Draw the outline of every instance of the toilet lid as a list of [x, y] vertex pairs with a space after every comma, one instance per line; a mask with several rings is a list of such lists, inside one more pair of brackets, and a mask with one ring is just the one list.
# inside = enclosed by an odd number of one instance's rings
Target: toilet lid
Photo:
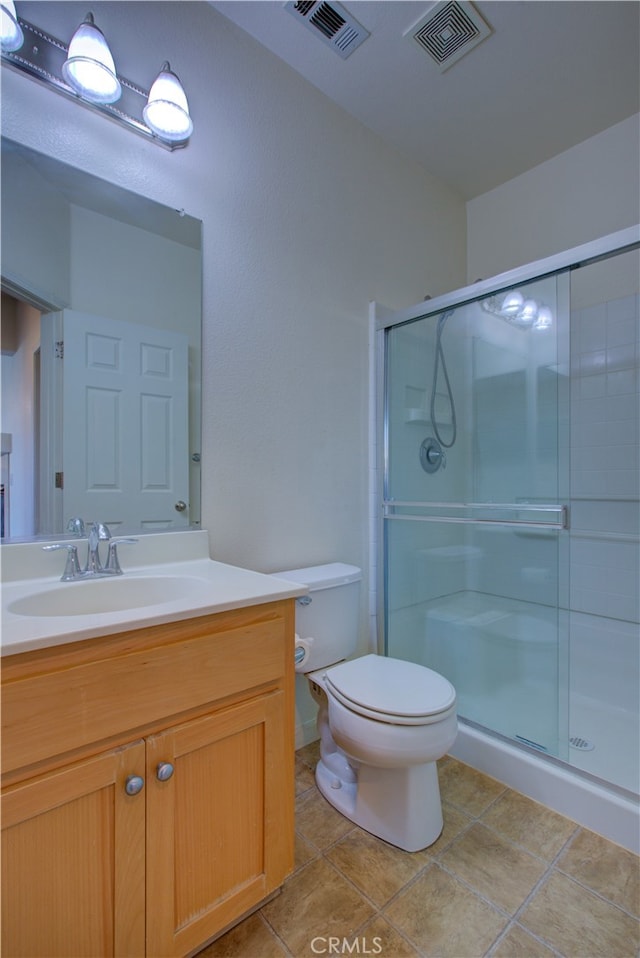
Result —
[[374, 717], [379, 712], [381, 720], [404, 720], [409, 724], [419, 724], [421, 718], [427, 723], [429, 718], [450, 709], [456, 702], [455, 690], [449, 681], [437, 673], [421, 665], [380, 655], [370, 654], [357, 659], [339, 664], [326, 672], [325, 683], [346, 706]]

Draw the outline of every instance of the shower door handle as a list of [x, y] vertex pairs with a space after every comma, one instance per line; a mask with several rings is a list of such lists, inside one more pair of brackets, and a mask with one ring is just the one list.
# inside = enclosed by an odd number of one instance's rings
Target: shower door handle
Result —
[[[532, 503], [523, 501], [511, 503], [477, 503], [410, 501], [391, 499], [383, 499], [383, 520], [399, 520], [437, 522], [509, 527], [515, 530], [538, 530], [542, 529], [564, 531], [570, 528], [570, 511], [568, 505], [553, 503]], [[432, 465], [427, 471], [436, 471]], [[424, 461], [428, 463], [425, 454]]]

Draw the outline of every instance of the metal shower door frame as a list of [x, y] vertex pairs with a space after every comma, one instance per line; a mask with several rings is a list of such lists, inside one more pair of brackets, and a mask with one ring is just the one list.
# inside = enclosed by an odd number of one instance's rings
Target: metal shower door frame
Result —
[[[562, 283], [559, 292], [568, 317], [570, 306], [570, 275], [573, 270], [636, 248], [640, 245], [640, 224], [550, 257], [475, 283], [433, 299], [427, 300], [405, 310], [395, 312], [374, 303], [370, 313], [374, 330], [373, 377], [377, 387], [375, 394], [376, 476], [376, 499], [377, 505], [374, 534], [378, 547], [375, 565], [376, 611], [378, 647], [382, 653], [386, 645], [386, 601], [388, 564], [386, 524], [389, 519], [414, 521], [483, 522], [543, 527], [560, 532], [567, 530], [569, 525], [568, 507], [560, 503], [539, 508], [526, 505], [523, 512], [515, 517], [498, 503], [431, 503], [427, 505], [393, 500], [388, 497], [389, 456], [388, 371], [387, 335], [393, 328], [423, 319], [435, 318], [446, 310], [458, 308], [483, 299], [512, 287], [536, 280], [566, 274], [566, 283]], [[569, 330], [567, 322], [558, 345], [559, 354], [569, 367]], [[559, 487], [569, 496], [569, 465], [568, 460], [559, 466]], [[558, 593], [559, 627], [563, 608], [568, 610], [568, 595]], [[558, 547], [565, 549], [568, 570], [568, 540], [561, 536]], [[568, 593], [568, 574], [563, 591]], [[569, 665], [560, 663], [563, 672]]]

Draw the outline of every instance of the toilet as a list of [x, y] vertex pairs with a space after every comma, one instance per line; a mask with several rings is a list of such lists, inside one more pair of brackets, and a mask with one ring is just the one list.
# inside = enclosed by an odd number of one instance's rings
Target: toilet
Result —
[[411, 852], [435, 843], [442, 830], [443, 822], [436, 763], [451, 747], [457, 735], [456, 690], [442, 675], [414, 663], [375, 654], [349, 659], [356, 649], [358, 634], [360, 568], [342, 563], [332, 563], [276, 573], [277, 577], [308, 586], [309, 593], [296, 600], [296, 671], [307, 676], [312, 696], [319, 706], [317, 722], [320, 739], [320, 758], [315, 771], [318, 788], [331, 805], [356, 824], [393, 845]]

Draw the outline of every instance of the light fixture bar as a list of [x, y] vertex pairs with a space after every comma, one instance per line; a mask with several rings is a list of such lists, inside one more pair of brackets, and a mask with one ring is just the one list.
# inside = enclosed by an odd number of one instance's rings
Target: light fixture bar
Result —
[[139, 134], [170, 151], [186, 146], [187, 142], [167, 142], [154, 135], [143, 119], [143, 110], [147, 103], [148, 91], [117, 74], [123, 92], [117, 103], [109, 104], [92, 103], [75, 93], [62, 77], [62, 67], [67, 57], [68, 47], [58, 39], [49, 35], [36, 26], [18, 16], [18, 22], [24, 34], [24, 43], [19, 50], [12, 52], [2, 51], [2, 63], [45, 83], [51, 89], [94, 111], [102, 114], [125, 125]]

